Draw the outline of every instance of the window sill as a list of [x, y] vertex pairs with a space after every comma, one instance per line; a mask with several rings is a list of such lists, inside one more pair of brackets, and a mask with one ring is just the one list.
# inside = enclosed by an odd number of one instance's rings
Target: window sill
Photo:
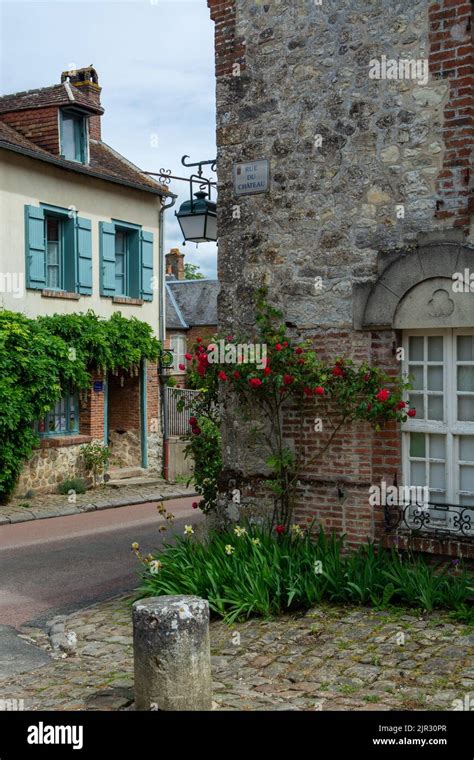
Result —
[[112, 299], [113, 303], [129, 305], [135, 305], [140, 306], [144, 304], [144, 300], [137, 298], [133, 298], [125, 296], [114, 296]]
[[54, 436], [50, 436], [40, 439], [39, 449], [52, 448], [56, 448], [76, 445], [89, 443], [92, 441], [92, 437], [88, 435], [72, 434], [74, 435]]
[[50, 290], [46, 289], [41, 291], [42, 297], [51, 298], [56, 298], [72, 300], [80, 300], [80, 294], [66, 291], [62, 291]]

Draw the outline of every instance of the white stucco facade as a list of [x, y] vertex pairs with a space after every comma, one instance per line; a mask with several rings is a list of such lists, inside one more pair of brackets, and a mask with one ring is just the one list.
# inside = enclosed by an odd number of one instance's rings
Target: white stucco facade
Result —
[[[154, 289], [153, 300], [139, 305], [116, 303], [111, 298], [100, 296], [99, 223], [117, 220], [142, 227], [143, 231], [153, 233], [153, 250], [154, 278], [159, 277], [158, 261], [160, 196], [56, 167], [45, 162], [5, 150], [0, 150], [0, 308], [21, 312], [30, 317], [59, 313], [63, 314], [92, 311], [108, 319], [114, 312], [119, 311], [126, 317], [133, 316], [149, 324], [157, 336], [159, 320], [159, 291]], [[64, 208], [73, 207], [79, 216], [90, 220], [92, 231], [92, 296], [80, 295], [78, 300], [44, 296], [40, 290], [26, 289], [25, 228], [25, 206], [41, 204]]]

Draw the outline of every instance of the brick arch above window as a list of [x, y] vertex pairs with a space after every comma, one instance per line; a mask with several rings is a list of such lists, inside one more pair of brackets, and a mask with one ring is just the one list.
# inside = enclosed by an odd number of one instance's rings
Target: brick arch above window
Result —
[[[354, 290], [354, 325], [356, 329], [368, 330], [377, 329], [402, 329], [418, 327], [462, 327], [474, 325], [474, 248], [454, 242], [423, 245], [411, 250], [387, 255], [376, 282], [356, 286]], [[453, 276], [457, 274], [464, 285], [454, 288]]]

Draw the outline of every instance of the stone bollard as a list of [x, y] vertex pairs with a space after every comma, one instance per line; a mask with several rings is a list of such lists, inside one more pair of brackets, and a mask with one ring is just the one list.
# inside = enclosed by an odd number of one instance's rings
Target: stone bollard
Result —
[[184, 711], [212, 710], [212, 685], [210, 661], [209, 608], [207, 600], [192, 596], [159, 596], [136, 601], [133, 606], [133, 631], [135, 687], [135, 706], [137, 710]]

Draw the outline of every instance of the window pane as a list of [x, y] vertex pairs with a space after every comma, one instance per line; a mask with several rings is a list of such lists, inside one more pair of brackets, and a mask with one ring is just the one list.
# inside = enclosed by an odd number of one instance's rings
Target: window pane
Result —
[[474, 437], [470, 436], [460, 436], [459, 456], [460, 460], [465, 461], [470, 461], [474, 462]]
[[474, 361], [474, 336], [458, 336], [457, 341], [457, 361]]
[[409, 357], [410, 361], [424, 361], [424, 341], [423, 337], [410, 337], [409, 342]]
[[[446, 493], [443, 491], [430, 491], [430, 502], [436, 504], [442, 504], [446, 503]], [[446, 514], [434, 511], [432, 513], [430, 509], [430, 513], [434, 516], [438, 517], [438, 519], [446, 519]]]
[[76, 147], [74, 118], [67, 116], [63, 116], [62, 125], [62, 152], [65, 158], [69, 160], [76, 160]]
[[116, 232], [115, 239], [115, 250], [116, 254], [121, 253], [123, 254], [125, 251], [125, 234], [120, 232]]
[[410, 457], [425, 458], [425, 433], [410, 433]]
[[446, 485], [445, 474], [445, 464], [431, 463], [430, 466], [430, 481], [429, 485], [433, 488], [439, 488], [444, 490]]
[[428, 337], [428, 361], [443, 361], [443, 336], [436, 337], [432, 337]]
[[474, 421], [474, 396], [468, 396], [462, 397], [461, 395], [458, 399], [458, 420], [463, 421]]
[[439, 367], [428, 367], [428, 382], [427, 386], [428, 390], [443, 390], [443, 366]]
[[428, 419], [433, 420], [443, 420], [443, 396], [428, 396]]
[[416, 366], [410, 365], [409, 370], [410, 380], [414, 390], [423, 390], [424, 387], [423, 382], [423, 367]]
[[465, 491], [472, 491], [474, 494], [474, 467], [465, 465], [460, 465], [460, 490]]
[[[461, 495], [459, 501], [462, 506], [473, 506], [474, 508], [474, 495], [470, 496], [466, 495]], [[473, 526], [474, 528], [474, 514], [471, 514], [471, 526]], [[465, 518], [469, 515], [464, 515]]]
[[465, 391], [474, 392], [474, 366], [458, 366], [458, 391]]
[[429, 451], [430, 458], [435, 459], [445, 459], [445, 451], [446, 441], [445, 436], [439, 435], [429, 435], [429, 445], [430, 453]]
[[416, 410], [418, 418], [424, 418], [424, 412], [423, 395], [409, 394], [409, 405]]
[[426, 477], [425, 464], [420, 462], [411, 462], [411, 476], [410, 485], [421, 486], [426, 486]]

